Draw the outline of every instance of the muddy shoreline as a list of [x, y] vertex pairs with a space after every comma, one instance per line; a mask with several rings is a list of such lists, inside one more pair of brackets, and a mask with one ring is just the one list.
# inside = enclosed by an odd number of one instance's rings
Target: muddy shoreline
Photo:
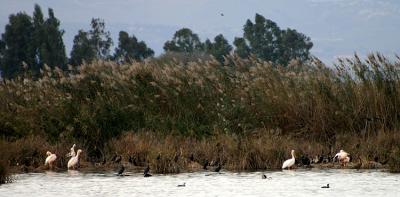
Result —
[[[389, 171], [388, 165], [383, 165], [378, 162], [370, 161], [366, 163], [350, 163], [346, 166], [343, 166], [337, 163], [327, 163], [313, 164], [305, 166], [300, 166], [296, 165], [292, 170], [307, 170], [340, 169], [346, 169], [369, 170], [376, 170]], [[142, 173], [146, 166], [135, 166], [127, 162], [123, 162], [119, 164], [112, 164], [100, 166], [93, 165], [87, 162], [82, 162], [80, 168], [75, 170], [84, 173], [100, 173], [102, 172], [107, 173], [112, 172], [116, 173], [120, 165], [124, 165], [125, 169], [124, 173]], [[43, 173], [49, 171], [56, 172], [66, 172], [69, 171], [65, 168], [58, 168], [50, 169], [44, 166], [40, 166], [36, 168], [32, 167], [17, 166], [13, 166], [9, 169], [12, 174], [33, 173]], [[187, 168], [180, 168], [177, 172], [173, 173], [158, 173], [151, 170], [151, 174], [159, 175], [166, 174], [192, 173], [199, 172], [213, 172], [217, 166], [208, 166], [206, 171], [198, 162], [191, 162]], [[268, 171], [282, 171], [282, 169], [265, 169], [243, 170], [236, 170], [228, 168], [222, 167], [222, 171], [237, 172], [235, 173], [245, 172]]]

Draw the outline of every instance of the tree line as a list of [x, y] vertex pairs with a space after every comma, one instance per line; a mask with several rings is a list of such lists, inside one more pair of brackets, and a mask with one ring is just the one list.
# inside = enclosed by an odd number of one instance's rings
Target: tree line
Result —
[[[110, 32], [106, 30], [104, 20], [97, 18], [91, 19], [91, 27], [89, 31], [79, 30], [73, 41], [73, 46], [69, 58], [67, 57], [64, 43], [62, 37], [65, 32], [60, 27], [60, 20], [56, 18], [53, 9], [49, 8], [47, 18], [43, 13], [40, 6], [36, 4], [32, 16], [22, 12], [9, 15], [9, 22], [5, 27], [5, 32], [1, 35], [0, 44], [0, 69], [2, 78], [13, 78], [27, 72], [34, 76], [40, 74], [40, 69], [46, 64], [50, 67], [58, 67], [64, 69], [69, 65], [78, 66], [84, 62], [90, 62], [94, 60], [109, 60], [121, 63], [130, 63], [134, 61], [142, 61], [147, 58], [154, 57], [154, 51], [143, 41], [138, 40], [135, 36], [123, 31], [119, 32], [118, 44], [113, 53], [111, 49], [113, 45]], [[183, 28], [176, 31], [171, 40], [166, 41], [163, 48], [166, 54], [171, 53], [177, 53], [185, 55], [201, 54], [214, 56], [216, 60], [222, 63], [227, 55], [235, 55], [243, 58], [247, 58], [252, 55], [260, 59], [276, 64], [287, 65], [290, 60], [296, 59], [303, 62], [310, 59], [310, 49], [314, 46], [309, 37], [293, 29], [282, 29], [274, 22], [256, 13], [254, 22], [248, 19], [243, 27], [243, 36], [234, 38], [233, 47], [221, 33], [212, 40], [206, 39], [203, 43], [197, 34], [188, 28]]]

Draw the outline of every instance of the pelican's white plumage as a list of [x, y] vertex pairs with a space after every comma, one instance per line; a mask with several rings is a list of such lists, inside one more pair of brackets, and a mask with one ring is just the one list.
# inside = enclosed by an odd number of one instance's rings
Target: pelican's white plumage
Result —
[[348, 153], [343, 150], [341, 150], [335, 155], [334, 159], [337, 158], [340, 164], [341, 164], [345, 166], [347, 162], [348, 163], [350, 162], [350, 158]]
[[70, 152], [65, 156], [70, 157], [75, 157], [76, 156], [75, 149], [76, 144], [73, 144], [73, 145], [70, 150]]
[[53, 154], [49, 151], [47, 151], [47, 157], [45, 161], [45, 165], [49, 165], [50, 169], [51, 168], [53, 163], [56, 159], [57, 158], [56, 154]]
[[74, 168], [74, 169], [76, 168], [79, 161], [79, 158], [80, 154], [82, 151], [83, 150], [79, 149], [76, 154], [76, 156], [71, 157], [71, 158], [68, 162], [68, 169]]
[[294, 150], [291, 150], [291, 152], [292, 158], [285, 161], [282, 166], [282, 169], [288, 168], [289, 170], [295, 163], [295, 161]]
[[339, 153], [338, 152], [335, 156], [336, 159], [336, 157], [340, 160], [341, 160], [347, 157], [349, 154], [343, 150], [340, 150]]

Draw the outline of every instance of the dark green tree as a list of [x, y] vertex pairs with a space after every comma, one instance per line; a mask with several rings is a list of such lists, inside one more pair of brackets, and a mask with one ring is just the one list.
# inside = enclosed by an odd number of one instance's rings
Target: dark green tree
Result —
[[[254, 23], [248, 19], [244, 27], [243, 38], [236, 38], [234, 43], [236, 47], [236, 53], [240, 56], [244, 57], [249, 55], [248, 51], [257, 57], [264, 60], [285, 65], [292, 59], [296, 59], [304, 61], [309, 59], [310, 55], [309, 50], [311, 49], [312, 45], [310, 38], [294, 30], [289, 29], [285, 30], [281, 30], [276, 23], [263, 17], [262, 15], [256, 14]], [[292, 43], [293, 40], [296, 43]]]
[[54, 12], [50, 7], [48, 10], [48, 19], [44, 20], [42, 12], [40, 6], [36, 4], [33, 15], [34, 32], [33, 39], [33, 46], [35, 48], [36, 62], [37, 67], [34, 72], [38, 72], [40, 67], [41, 69], [44, 64], [50, 65], [48, 66], [52, 67], [56, 66], [61, 67], [65, 67], [67, 59], [65, 50], [65, 46], [62, 38], [64, 31], [59, 28], [60, 24], [59, 20], [55, 17]]
[[284, 65], [288, 64], [290, 60], [295, 59], [297, 59], [303, 62], [308, 60], [310, 57], [310, 50], [313, 46], [313, 43], [312, 43], [310, 38], [301, 33], [300, 33], [293, 29], [286, 29], [288, 30], [283, 30], [281, 33], [281, 50], [279, 58], [278, 57], [278, 62], [279, 62]]
[[124, 31], [120, 31], [119, 34], [119, 41], [118, 46], [115, 50], [114, 56], [113, 59], [121, 63], [129, 63], [132, 61], [130, 60], [135, 60], [140, 61], [148, 57], [150, 57], [154, 55], [154, 51], [152, 49], [148, 48], [144, 41], [142, 41], [138, 42], [137, 38], [133, 35], [130, 37], [128, 33]]
[[231, 52], [232, 48], [232, 47], [222, 34], [218, 34], [214, 39], [214, 42], [211, 42], [211, 41], [207, 39], [204, 45], [207, 52], [208, 53], [212, 55], [220, 62], [224, 62], [224, 56], [228, 55]]
[[60, 22], [54, 15], [53, 9], [49, 8], [48, 11], [48, 17], [44, 23], [43, 28], [45, 38], [44, 38], [40, 48], [41, 53], [41, 62], [45, 63], [52, 67], [58, 66], [62, 68], [66, 66], [67, 60], [66, 54], [65, 47], [62, 37], [64, 33], [64, 31], [60, 29]]
[[1, 63], [3, 60], [5, 53], [5, 42], [4, 41], [0, 39], [0, 66], [1, 64]]
[[236, 47], [234, 51], [235, 54], [242, 58], [246, 58], [250, 55], [251, 51], [244, 38], [241, 38], [235, 37], [234, 44]]
[[274, 61], [279, 55], [279, 51], [278, 46], [279, 48], [280, 34], [281, 30], [274, 21], [269, 20], [258, 14], [256, 14], [255, 19], [255, 23], [249, 20], [248, 19], [243, 29], [244, 30], [243, 37], [246, 40], [245, 45], [249, 44], [250, 51], [254, 54], [259, 58], [269, 61]]
[[42, 53], [44, 48], [46, 44], [45, 43], [46, 36], [44, 30], [44, 18], [43, 13], [40, 6], [36, 3], [34, 7], [33, 18], [33, 29], [34, 27], [32, 42], [32, 47], [34, 48], [35, 58], [35, 64], [31, 65], [35, 73], [37, 73], [42, 65], [44, 64], [43, 59], [43, 55]]
[[18, 75], [22, 70], [22, 66], [24, 61], [30, 68], [35, 64], [35, 50], [33, 46], [32, 40], [33, 36], [34, 28], [31, 17], [25, 13], [22, 12], [15, 15], [13, 14], [9, 16], [9, 24], [6, 24], [5, 31], [2, 35], [2, 41], [3, 45], [2, 54], [2, 59], [1, 63], [0, 68], [2, 72], [2, 77], [7, 78], [12, 78]]
[[45, 20], [41, 9], [39, 5], [35, 4], [35, 6], [32, 18], [24, 13], [19, 13], [16, 15], [10, 15], [10, 21], [6, 28], [5, 32], [2, 36], [2, 51], [0, 52], [2, 57], [0, 62], [4, 77], [11, 78], [17, 76], [20, 72], [22, 62], [24, 62], [28, 65], [28, 69], [31, 74], [37, 75], [44, 64], [48, 64], [50, 66], [62, 66], [66, 64], [66, 60], [65, 47], [62, 39], [63, 31], [59, 29], [60, 23], [57, 18], [55, 18], [53, 10], [49, 8], [49, 17]]
[[192, 53], [197, 52], [204, 51], [203, 45], [200, 40], [197, 34], [193, 33], [189, 28], [183, 28], [174, 33], [172, 40], [166, 42], [163, 47], [166, 52], [175, 52]]
[[89, 32], [91, 45], [94, 47], [95, 54], [95, 58], [104, 60], [110, 58], [110, 49], [113, 43], [110, 34], [110, 32], [105, 30], [105, 24], [104, 20], [98, 18], [94, 18], [91, 22], [91, 29]]
[[94, 59], [95, 59], [95, 51], [92, 46], [90, 41], [90, 37], [88, 33], [82, 30], [79, 30], [78, 34], [74, 37], [73, 43], [73, 47], [71, 51], [71, 57], [69, 61], [70, 64], [75, 65], [79, 65], [83, 63], [83, 61], [90, 62]]
[[70, 63], [74, 65], [80, 65], [83, 61], [90, 62], [95, 59], [105, 60], [110, 59], [110, 48], [113, 43], [110, 34], [110, 32], [105, 30], [105, 25], [104, 21], [98, 18], [93, 18], [91, 22], [91, 29], [88, 33], [82, 30], [79, 30], [78, 34], [74, 37], [74, 41], [73, 46], [71, 53]]
[[5, 42], [4, 44], [3, 40], [0, 39], [0, 80], [2, 75], [1, 67], [3, 64], [5, 52]]

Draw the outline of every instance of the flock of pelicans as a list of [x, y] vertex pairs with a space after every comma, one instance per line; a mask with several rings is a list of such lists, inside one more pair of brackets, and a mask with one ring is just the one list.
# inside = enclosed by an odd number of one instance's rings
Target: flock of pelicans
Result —
[[[350, 157], [348, 153], [343, 150], [341, 150], [334, 156], [333, 161], [338, 160], [338, 161], [342, 166], [346, 166], [350, 161]], [[282, 169], [290, 169], [295, 165], [295, 161], [294, 150], [291, 150], [291, 152], [292, 158], [285, 161], [284, 162], [282, 166]], [[307, 160], [309, 159], [307, 158], [303, 158]]]
[[[75, 169], [79, 168], [79, 157], [83, 150], [79, 149], [75, 153], [75, 149], [76, 145], [74, 143], [70, 150], [70, 152], [65, 156], [70, 157], [71, 157], [69, 160], [67, 165], [68, 169]], [[334, 162], [337, 159], [339, 163], [343, 166], [347, 166], [345, 165], [350, 162], [350, 158], [348, 153], [343, 150], [340, 150], [335, 156], [333, 159]], [[295, 164], [296, 161], [294, 153], [296, 151], [292, 150], [291, 151], [292, 158], [289, 159], [283, 162], [282, 167], [282, 169], [286, 169], [290, 170]], [[50, 169], [53, 168], [53, 164], [56, 160], [57, 158], [56, 154], [54, 154], [49, 151], [47, 151], [47, 157], [45, 161], [45, 166], [49, 166]], [[149, 172], [151, 167], [147, 166], [144, 170], [144, 177], [148, 177], [152, 176]], [[124, 172], [125, 168], [122, 164], [118, 170], [117, 175], [122, 176], [123, 172]], [[218, 167], [214, 169], [214, 172], [219, 172], [223, 166], [219, 165], [218, 166]], [[267, 177], [264, 173], [261, 178], [264, 179], [271, 179], [271, 177]], [[179, 187], [185, 187], [186, 185], [184, 182], [183, 184], [177, 185]], [[323, 186], [320, 188], [330, 188], [329, 184], [325, 185], [327, 186]]]
[[[77, 169], [79, 166], [79, 157], [83, 150], [79, 149], [78, 149], [76, 153], [75, 150], [76, 144], [73, 144], [72, 148], [71, 146], [70, 152], [65, 156], [70, 157], [71, 157], [67, 165], [68, 169]], [[45, 161], [45, 166], [49, 166], [50, 169], [53, 168], [53, 164], [56, 160], [57, 158], [56, 154], [54, 154], [49, 151], [47, 151], [47, 157]]]

